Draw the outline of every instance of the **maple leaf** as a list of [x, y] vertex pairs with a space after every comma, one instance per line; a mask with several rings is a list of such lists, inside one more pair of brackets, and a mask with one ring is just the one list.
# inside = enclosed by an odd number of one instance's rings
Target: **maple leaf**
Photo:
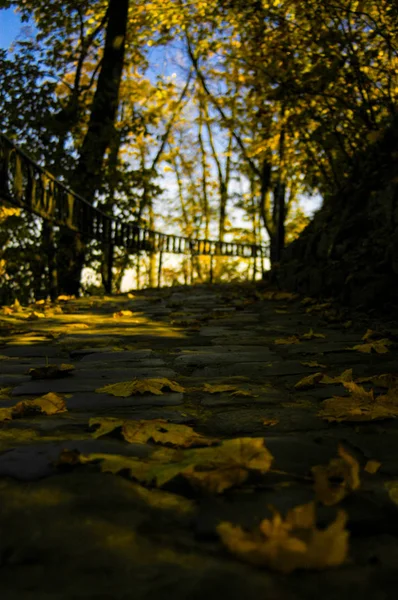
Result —
[[279, 338], [274, 340], [274, 343], [277, 345], [287, 345], [296, 344], [300, 343], [300, 339], [295, 335], [293, 335], [286, 338]]
[[264, 444], [263, 438], [239, 438], [231, 440], [227, 440], [214, 447], [183, 450], [175, 450], [168, 448], [159, 448], [147, 459], [107, 454], [90, 454], [85, 456], [79, 454], [78, 461], [82, 464], [93, 462], [100, 462], [101, 471], [115, 473], [126, 472], [132, 477], [143, 483], [160, 487], [180, 475], [186, 479], [194, 487], [209, 493], [220, 493], [229, 488], [243, 483], [247, 478], [250, 471], [256, 471], [264, 473], [269, 470], [273, 457]]
[[103, 387], [94, 390], [99, 393], [105, 393], [119, 397], [127, 397], [139, 394], [147, 394], [162, 395], [164, 391], [183, 392], [186, 390], [176, 382], [163, 378], [154, 378], [150, 379], [134, 379], [130, 381], [121, 382], [114, 384], [109, 384]]
[[45, 314], [40, 312], [34, 311], [32, 311], [26, 318], [26, 320], [32, 321], [42, 319], [40, 318], [45, 318]]
[[211, 446], [219, 441], [213, 438], [207, 438], [195, 432], [191, 427], [181, 424], [173, 424], [164, 419], [142, 420], [122, 420], [110, 417], [95, 417], [90, 419], [89, 427], [99, 425], [99, 427], [92, 435], [97, 438], [111, 433], [120, 428], [123, 438], [130, 443], [146, 443], [151, 440], [160, 444], [169, 444], [173, 446], [185, 448], [193, 446]]
[[205, 383], [203, 387], [204, 391], [212, 394], [217, 393], [229, 392], [237, 391], [237, 386], [233, 384], [211, 384]]
[[361, 421], [378, 420], [390, 418], [394, 418], [398, 416], [398, 391], [394, 388], [388, 391], [388, 393], [375, 399], [373, 391], [368, 392], [362, 387], [353, 382], [344, 382], [343, 384], [350, 392], [352, 397], [334, 397], [321, 402], [324, 408], [318, 412], [318, 416], [330, 422], [353, 421]]
[[320, 382], [324, 376], [322, 372], [319, 372], [306, 376], [298, 381], [295, 385], [294, 384], [295, 389], [304, 389], [312, 387], [316, 384]]
[[304, 366], [312, 367], [317, 368], [326, 368], [327, 365], [319, 363], [316, 361], [305, 361], [300, 363], [301, 364]]
[[113, 313], [113, 318], [120, 318], [131, 317], [135, 314], [131, 311], [129, 310], [123, 310]]
[[359, 473], [360, 468], [357, 460], [351, 455], [339, 444], [338, 452], [339, 457], [331, 460], [327, 466], [320, 465], [312, 467], [311, 470], [314, 476], [314, 487], [317, 499], [321, 501], [324, 505], [329, 506], [336, 504], [342, 500], [348, 493], [359, 488], [360, 484]]
[[333, 384], [338, 383], [351, 382], [353, 379], [353, 372], [352, 368], [351, 368], [342, 372], [341, 374], [334, 377], [328, 376], [329, 375], [324, 375], [320, 382], [320, 383], [325, 384]]
[[0, 420], [8, 420], [27, 416], [31, 414], [44, 413], [42, 414], [50, 415], [62, 412], [66, 412], [67, 408], [63, 397], [55, 393], [51, 392], [35, 399], [18, 402], [15, 406], [5, 409], [0, 409]]
[[379, 469], [382, 463], [376, 460], [368, 460], [364, 468], [365, 471], [370, 474], [375, 474]]
[[299, 337], [302, 339], [307, 339], [309, 340], [315, 338], [323, 338], [327, 337], [323, 334], [319, 333], [314, 333], [313, 329], [311, 327], [309, 331], [309, 332], [304, 334]]
[[34, 368], [29, 369], [27, 373], [29, 375], [34, 379], [49, 379], [62, 378], [69, 375], [75, 368], [74, 365], [68, 364], [54, 365], [56, 364], [50, 364], [45, 366]]
[[315, 503], [295, 507], [287, 513], [285, 521], [276, 510], [272, 519], [266, 519], [262, 521], [258, 529], [253, 532], [246, 532], [241, 527], [228, 522], [222, 522], [216, 527], [222, 541], [229, 551], [244, 561], [257, 566], [264, 566], [285, 573], [289, 573], [299, 569], [320, 569], [342, 565], [346, 559], [348, 552], [348, 540], [349, 534], [345, 528], [347, 517], [345, 511], [339, 511], [335, 520], [326, 529], [320, 530], [316, 529]]
[[270, 418], [271, 419], [266, 419], [262, 420], [262, 424], [265, 426], [274, 426], [278, 424], [279, 422], [279, 420], [278, 419], [274, 419]]
[[386, 338], [384, 338], [357, 345], [347, 349], [352, 349], [364, 353], [370, 353], [374, 352], [379, 354], [388, 353], [389, 351], [388, 346], [392, 344], [392, 342]]

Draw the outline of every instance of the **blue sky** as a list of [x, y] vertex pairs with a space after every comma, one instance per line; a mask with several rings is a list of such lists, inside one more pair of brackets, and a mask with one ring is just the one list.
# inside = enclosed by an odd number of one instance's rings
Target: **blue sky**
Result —
[[2, 9], [0, 12], [0, 48], [8, 49], [19, 33], [21, 26], [21, 22], [19, 17], [14, 11], [14, 9]]

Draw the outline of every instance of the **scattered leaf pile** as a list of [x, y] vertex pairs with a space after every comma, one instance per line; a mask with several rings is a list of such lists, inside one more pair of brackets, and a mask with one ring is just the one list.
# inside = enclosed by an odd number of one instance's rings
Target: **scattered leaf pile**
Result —
[[289, 573], [298, 569], [321, 569], [338, 566], [344, 563], [347, 557], [349, 532], [345, 529], [347, 514], [343, 511], [339, 511], [335, 520], [325, 530], [316, 529], [316, 515], [314, 502], [305, 505], [297, 506], [288, 512], [284, 521], [279, 513], [275, 511], [272, 519], [265, 519], [260, 524], [258, 530], [251, 532], [244, 531], [241, 527], [228, 522], [222, 522], [216, 527], [222, 541], [229, 551], [244, 561], [257, 566], [265, 566], [284, 573]]

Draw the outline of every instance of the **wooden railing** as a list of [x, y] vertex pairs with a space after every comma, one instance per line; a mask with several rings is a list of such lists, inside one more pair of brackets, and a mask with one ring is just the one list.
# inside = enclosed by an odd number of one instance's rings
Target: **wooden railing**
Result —
[[[50, 222], [54, 225], [67, 228], [77, 232], [90, 239], [94, 239], [110, 246], [109, 260], [112, 261], [114, 246], [123, 247], [132, 254], [142, 251], [159, 253], [159, 273], [161, 273], [163, 253], [218, 256], [229, 256], [251, 258], [268, 257], [268, 245], [249, 244], [201, 239], [193, 239], [182, 236], [154, 231], [131, 222], [125, 222], [107, 214], [100, 209], [92, 205], [57, 179], [49, 172], [38, 164], [0, 132], [0, 199], [30, 212]], [[112, 263], [108, 267], [108, 272], [111, 277]], [[210, 268], [210, 281], [214, 269]]]

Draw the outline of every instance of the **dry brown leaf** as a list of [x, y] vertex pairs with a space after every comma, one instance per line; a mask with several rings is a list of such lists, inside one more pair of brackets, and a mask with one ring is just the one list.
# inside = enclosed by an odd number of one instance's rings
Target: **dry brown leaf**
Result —
[[306, 389], [314, 386], [321, 381], [324, 376], [322, 372], [318, 372], [313, 374], [312, 374], [305, 377], [301, 379], [294, 385], [295, 389]]
[[274, 343], [277, 345], [287, 345], [296, 344], [300, 343], [300, 339], [295, 335], [293, 335], [286, 338], [279, 338], [274, 340]]
[[258, 397], [258, 394], [255, 394], [251, 391], [250, 390], [238, 389], [230, 394], [230, 396], [235, 397]]
[[9, 410], [11, 410], [12, 418], [19, 418], [27, 416], [31, 414], [44, 413], [42, 414], [50, 415], [68, 411], [67, 410], [65, 402], [62, 396], [51, 392], [32, 400], [25, 400], [18, 403]]
[[320, 363], [316, 361], [305, 361], [300, 363], [301, 364], [304, 366], [312, 367], [317, 368], [325, 368], [328, 366]]
[[370, 474], [374, 474], [378, 471], [381, 466], [382, 463], [376, 460], [368, 460], [364, 468], [365, 471]]
[[315, 333], [311, 327], [309, 331], [309, 332], [304, 334], [300, 336], [300, 339], [303, 339], [310, 340], [314, 338], [323, 338], [327, 337], [323, 334], [319, 333]]
[[[184, 477], [193, 486], [208, 493], [220, 493], [229, 488], [243, 483], [247, 478], [250, 471], [267, 472], [274, 458], [265, 446], [263, 438], [239, 438], [225, 441], [216, 447], [181, 450], [177, 450], [161, 447], [146, 459], [117, 455], [103, 454], [77, 455], [80, 463], [100, 462], [101, 470], [105, 472], [118, 473], [123, 472], [143, 483], [160, 487], [164, 485], [179, 475]], [[72, 461], [76, 459], [74, 454]]]
[[398, 416], [398, 388], [391, 388], [385, 395], [374, 398], [373, 390], [368, 392], [362, 387], [353, 382], [344, 382], [343, 384], [351, 393], [351, 397], [333, 397], [322, 402], [323, 409], [318, 412], [318, 416], [330, 422], [382, 420], [382, 419], [395, 418]]
[[40, 312], [34, 311], [30, 312], [26, 318], [26, 320], [32, 321], [42, 319], [40, 318], [45, 318], [45, 314]]
[[357, 460], [351, 455], [339, 444], [338, 452], [339, 457], [331, 460], [327, 466], [320, 465], [312, 467], [311, 470], [314, 476], [314, 487], [317, 499], [327, 506], [330, 506], [338, 503], [350, 492], [359, 488], [360, 484], [359, 473], [360, 468]]
[[356, 379], [357, 382], [360, 383], [370, 382], [377, 387], [386, 388], [393, 388], [398, 387], [398, 376], [391, 374], [382, 374], [378, 375], [360, 378]]
[[392, 342], [386, 338], [376, 340], [366, 343], [356, 345], [349, 349], [356, 350], [363, 353], [370, 353], [374, 352], [380, 354], [388, 353], [389, 351], [388, 347]]
[[29, 369], [27, 373], [29, 375], [35, 380], [38, 379], [51, 379], [62, 378], [69, 375], [75, 368], [73, 364], [62, 364], [60, 365], [50, 364], [45, 366], [34, 368]]
[[99, 393], [105, 393], [119, 397], [127, 397], [139, 394], [147, 394], [162, 395], [164, 391], [178, 392], [181, 393], [186, 390], [176, 382], [163, 378], [152, 378], [150, 379], [134, 379], [131, 381], [122, 382], [114, 384], [110, 384], [94, 390]]
[[348, 382], [352, 382], [353, 378], [353, 369], [351, 368], [342, 372], [341, 374], [334, 377], [328, 376], [329, 375], [324, 375], [320, 382], [320, 383], [325, 384], [331, 384]]
[[71, 329], [85, 329], [89, 328], [89, 326], [88, 324], [76, 322], [77, 323], [70, 323], [66, 324], [66, 328]]
[[113, 318], [122, 318], [131, 317], [135, 314], [131, 311], [129, 310], [123, 310], [113, 313]]
[[216, 393], [220, 393], [237, 391], [237, 386], [233, 384], [211, 384], [205, 383], [203, 387], [204, 391], [212, 394]]
[[13, 416], [12, 415], [12, 409], [10, 408], [0, 408], [0, 423], [8, 420], [12, 420]]
[[268, 419], [262, 420], [262, 424], [265, 426], [274, 426], [278, 424], [279, 422], [279, 420], [277, 419], [273, 419], [272, 418]]
[[299, 569], [321, 569], [338, 566], [345, 562], [348, 552], [348, 541], [349, 533], [345, 528], [347, 517], [345, 511], [339, 511], [334, 522], [325, 529], [321, 530], [316, 528], [315, 503], [298, 506], [288, 512], [285, 521], [275, 510], [273, 518], [263, 520], [257, 530], [253, 532], [246, 532], [240, 527], [228, 522], [223, 522], [218, 525], [217, 529], [222, 541], [229, 551], [244, 561], [257, 566], [264, 566], [285, 573], [289, 573]]
[[176, 447], [187, 448], [194, 446], [211, 446], [218, 442], [218, 440], [205, 437], [195, 432], [191, 427], [181, 424], [173, 424], [164, 419], [142, 420], [122, 420], [110, 417], [95, 417], [90, 419], [89, 427], [99, 425], [99, 427], [92, 435], [96, 438], [106, 435], [120, 428], [123, 438], [130, 443], [146, 443], [151, 440], [157, 443], [171, 445]]

